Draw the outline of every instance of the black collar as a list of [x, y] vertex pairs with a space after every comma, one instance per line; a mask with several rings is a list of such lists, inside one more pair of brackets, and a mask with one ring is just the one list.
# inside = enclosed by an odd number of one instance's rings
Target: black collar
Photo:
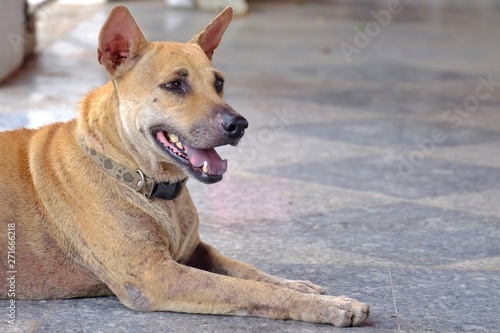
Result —
[[81, 139], [80, 143], [86, 153], [96, 164], [100, 166], [113, 177], [126, 185], [135, 191], [144, 195], [148, 198], [157, 198], [165, 200], [173, 200], [179, 196], [182, 191], [183, 185], [187, 180], [187, 177], [177, 182], [157, 182], [152, 178], [147, 176], [139, 169], [134, 171], [126, 167], [116, 163], [110, 159], [99, 154], [95, 149], [91, 148]]
[[155, 183], [153, 190], [150, 197], [154, 197], [166, 200], [172, 200], [178, 197], [182, 191], [183, 185], [187, 178], [186, 179], [174, 183], [166, 182], [161, 182]]

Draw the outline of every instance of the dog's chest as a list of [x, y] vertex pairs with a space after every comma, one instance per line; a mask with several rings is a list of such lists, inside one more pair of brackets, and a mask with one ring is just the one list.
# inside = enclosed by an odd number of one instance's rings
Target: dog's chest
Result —
[[197, 212], [189, 196], [182, 196], [177, 199], [169, 201], [158, 199], [153, 200], [149, 209], [149, 213], [160, 227], [161, 237], [168, 243], [169, 255], [176, 261], [182, 261], [188, 258], [194, 250], [199, 240], [198, 228], [199, 224]]

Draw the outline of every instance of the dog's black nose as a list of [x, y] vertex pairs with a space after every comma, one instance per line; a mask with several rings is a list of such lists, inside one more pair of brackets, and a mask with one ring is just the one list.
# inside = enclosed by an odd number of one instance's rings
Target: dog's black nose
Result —
[[225, 118], [222, 124], [222, 128], [225, 136], [231, 139], [240, 139], [244, 134], [245, 130], [248, 126], [248, 121], [244, 117], [240, 116], [231, 116]]

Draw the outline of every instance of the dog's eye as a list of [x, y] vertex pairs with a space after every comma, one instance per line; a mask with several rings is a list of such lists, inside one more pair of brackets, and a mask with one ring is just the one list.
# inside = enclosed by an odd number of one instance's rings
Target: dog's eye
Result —
[[180, 81], [176, 80], [177, 81], [174, 81], [164, 84], [164, 87], [169, 90], [174, 91], [178, 91], [182, 89], [182, 83]]
[[224, 81], [221, 79], [217, 79], [215, 82], [215, 88], [218, 93], [222, 92], [224, 85]]

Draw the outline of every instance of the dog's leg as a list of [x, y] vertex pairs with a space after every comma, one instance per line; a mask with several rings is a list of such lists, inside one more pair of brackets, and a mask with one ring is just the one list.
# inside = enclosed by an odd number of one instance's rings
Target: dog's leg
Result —
[[325, 294], [324, 289], [308, 281], [300, 281], [290, 280], [267, 274], [259, 270], [253, 266], [224, 256], [217, 250], [208, 244], [201, 242], [189, 259], [184, 264], [218, 274], [231, 276], [236, 278], [259, 281], [285, 287], [305, 293], [318, 294]]
[[208, 314], [243, 315], [258, 316], [276, 319], [289, 319], [320, 323], [330, 323], [336, 326], [348, 326], [361, 324], [369, 315], [369, 309], [367, 305], [345, 297], [337, 297], [314, 294], [306, 294], [291, 289], [262, 282], [242, 279], [216, 274], [180, 264], [164, 257], [156, 260], [148, 260], [146, 265], [129, 273], [127, 281], [114, 281], [112, 289], [124, 304], [133, 309], [141, 311], [167, 311]]

